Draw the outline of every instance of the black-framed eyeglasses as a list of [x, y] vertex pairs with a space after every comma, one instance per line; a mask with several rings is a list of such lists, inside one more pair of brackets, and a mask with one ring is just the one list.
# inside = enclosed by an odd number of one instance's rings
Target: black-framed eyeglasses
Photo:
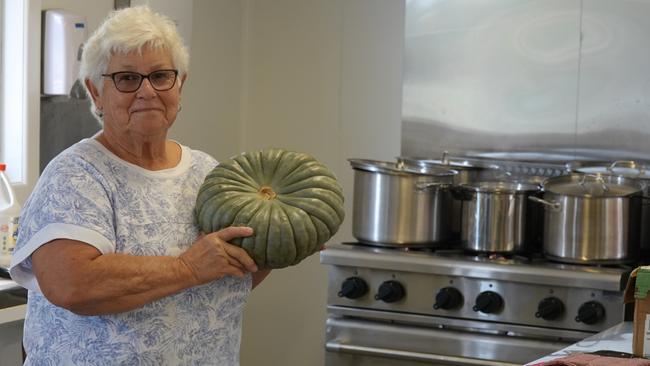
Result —
[[137, 91], [140, 87], [144, 79], [148, 79], [153, 88], [158, 91], [164, 91], [169, 90], [174, 86], [178, 74], [178, 70], [170, 69], [165, 69], [161, 70], [157, 70], [145, 75], [135, 72], [129, 72], [125, 71], [106, 74], [102, 74], [103, 77], [110, 77], [113, 81], [116, 88], [119, 92], [129, 93]]

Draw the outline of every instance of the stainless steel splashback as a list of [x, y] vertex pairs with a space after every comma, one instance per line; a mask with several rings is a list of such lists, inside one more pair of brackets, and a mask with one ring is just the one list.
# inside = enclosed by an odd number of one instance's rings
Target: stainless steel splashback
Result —
[[650, 0], [406, 0], [406, 18], [401, 153], [407, 156], [439, 157], [445, 149], [453, 154], [468, 153], [481, 156], [503, 151], [536, 158], [540, 153], [553, 154], [554, 160], [593, 159], [603, 160], [626, 159], [650, 159], [650, 48], [645, 40], [650, 32]]

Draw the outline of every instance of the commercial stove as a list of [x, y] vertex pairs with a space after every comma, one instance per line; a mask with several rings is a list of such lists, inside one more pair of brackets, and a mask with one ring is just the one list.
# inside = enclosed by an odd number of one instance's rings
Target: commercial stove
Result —
[[520, 365], [546, 355], [608, 328], [624, 320], [626, 311], [623, 301], [623, 290], [632, 267], [624, 265], [611, 266], [571, 265], [551, 262], [540, 255], [512, 256], [467, 253], [457, 249], [443, 249], [371, 246], [359, 243], [342, 243], [328, 246], [320, 255], [321, 263], [329, 267], [329, 286], [327, 300], [326, 349], [326, 366], [367, 365], [379, 366], [446, 365]]

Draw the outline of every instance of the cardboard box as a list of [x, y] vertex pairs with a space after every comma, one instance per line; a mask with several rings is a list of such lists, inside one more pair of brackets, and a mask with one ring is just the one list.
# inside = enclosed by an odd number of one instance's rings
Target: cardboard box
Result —
[[650, 290], [650, 266], [643, 266], [634, 270], [631, 274], [625, 289], [624, 298], [625, 303], [629, 303], [634, 302], [633, 339], [633, 345], [632, 349], [635, 356], [644, 357], [650, 356], [650, 296], [648, 293]]

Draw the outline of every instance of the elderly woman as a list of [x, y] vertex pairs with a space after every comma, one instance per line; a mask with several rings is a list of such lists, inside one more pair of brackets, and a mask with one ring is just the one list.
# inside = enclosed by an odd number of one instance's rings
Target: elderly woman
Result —
[[92, 138], [83, 140], [67, 149], [49, 163], [23, 210], [18, 241], [12, 262], [11, 275], [16, 281], [30, 290], [24, 337], [28, 365], [161, 365], [166, 364], [237, 365], [243, 305], [250, 290], [269, 273], [258, 270], [245, 251], [228, 243], [231, 239], [252, 235], [252, 228], [230, 227], [216, 233], [201, 236], [193, 219], [193, 207], [198, 189], [209, 171], [217, 164], [213, 158], [167, 138], [167, 133], [179, 112], [181, 91], [187, 76], [188, 54], [172, 21], [144, 7], [135, 7], [113, 12], [85, 44], [80, 75], [92, 100], [92, 110], [103, 121], [103, 130]]

